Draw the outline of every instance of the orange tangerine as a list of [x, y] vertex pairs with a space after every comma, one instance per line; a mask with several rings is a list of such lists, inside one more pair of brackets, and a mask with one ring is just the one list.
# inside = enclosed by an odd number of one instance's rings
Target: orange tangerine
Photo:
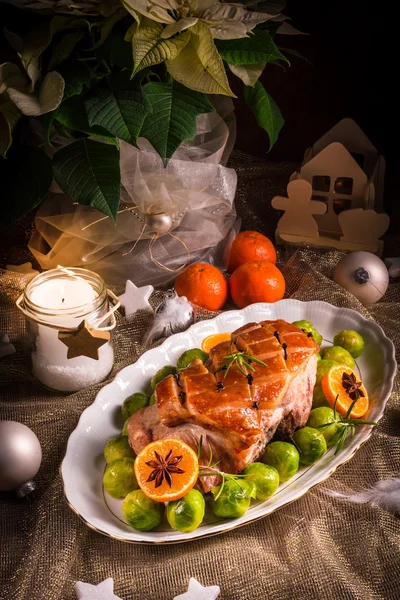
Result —
[[337, 365], [332, 367], [323, 377], [321, 383], [323, 392], [330, 405], [333, 407], [337, 396], [336, 408], [337, 412], [345, 417], [353, 401], [351, 394], [354, 398], [354, 390], [357, 389], [364, 395], [359, 397], [350, 414], [350, 418], [361, 418], [367, 413], [369, 406], [369, 401], [367, 391], [362, 383], [351, 368], [341, 365]]
[[190, 446], [178, 439], [167, 438], [155, 441], [147, 445], [136, 457], [134, 467], [136, 478], [139, 486], [146, 495], [153, 500], [160, 502], [166, 502], [179, 499], [186, 495], [194, 486], [198, 478], [199, 468], [197, 455]]
[[220, 333], [212, 334], [206, 337], [202, 342], [201, 348], [205, 353], [209, 353], [211, 349], [220, 343], [231, 340], [231, 333], [225, 332], [227, 333]]

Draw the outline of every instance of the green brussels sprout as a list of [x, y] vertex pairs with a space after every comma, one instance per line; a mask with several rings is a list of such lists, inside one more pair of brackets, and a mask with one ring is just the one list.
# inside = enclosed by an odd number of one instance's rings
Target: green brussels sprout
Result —
[[313, 409], [324, 406], [326, 407], [330, 406], [323, 391], [321, 386], [316, 385], [314, 388], [313, 392], [312, 409]]
[[316, 385], [320, 387], [323, 376], [329, 371], [331, 367], [336, 366], [340, 364], [334, 360], [327, 360], [323, 359], [319, 361], [318, 361], [317, 365], [316, 376]]
[[127, 427], [129, 419], [127, 419], [124, 424], [123, 427], [121, 434], [121, 436], [128, 436], [128, 432]]
[[317, 429], [309, 427], [304, 427], [296, 431], [293, 436], [293, 439], [300, 451], [300, 464], [311, 465], [321, 458], [327, 449], [327, 443], [322, 433]]
[[163, 503], [157, 502], [147, 497], [140, 488], [129, 493], [122, 502], [122, 513], [127, 523], [132, 527], [140, 531], [149, 531], [161, 524], [164, 511], [164, 507]]
[[245, 479], [253, 482], [256, 486], [256, 500], [262, 501], [273, 495], [279, 486], [279, 474], [276, 468], [260, 462], [254, 462], [246, 467], [243, 472], [245, 475]]
[[177, 370], [179, 371], [189, 366], [190, 363], [197, 358], [201, 359], [203, 363], [208, 359], [208, 355], [199, 348], [195, 348], [186, 351], [180, 356], [177, 362]]
[[[329, 407], [321, 406], [321, 407], [313, 409], [310, 413], [307, 426], [313, 428], [318, 428], [318, 430], [324, 437], [328, 448], [334, 446], [338, 441], [341, 433], [343, 429], [343, 425], [336, 423], [335, 415], [333, 409]], [[324, 425], [329, 423], [333, 423], [324, 427], [320, 427]]]
[[107, 465], [103, 478], [104, 489], [114, 498], [125, 498], [128, 493], [138, 488], [138, 486], [134, 471], [134, 458], [122, 458], [113, 461]]
[[323, 340], [323, 336], [319, 333], [311, 322], [307, 320], [300, 320], [292, 323], [294, 325], [303, 330], [307, 333], [311, 333], [313, 338], [318, 345], [320, 346]]
[[110, 463], [118, 459], [125, 458], [134, 458], [135, 454], [129, 444], [128, 437], [126, 436], [120, 436], [112, 439], [108, 441], [104, 449], [104, 457], [107, 463]]
[[153, 393], [150, 398], [149, 405], [150, 406], [156, 404], [156, 398], [155, 393]]
[[320, 361], [322, 359], [321, 354], [319, 351], [316, 355], [317, 361]]
[[237, 518], [243, 516], [250, 506], [251, 498], [255, 498], [256, 494], [256, 487], [254, 483], [245, 479], [229, 479], [224, 482], [221, 492], [221, 486], [216, 486], [211, 489], [213, 496], [211, 500], [211, 506], [215, 516], [223, 518]]
[[151, 379], [151, 387], [153, 391], [154, 391], [158, 383], [159, 383], [168, 376], [176, 374], [177, 371], [176, 368], [170, 365], [166, 365], [160, 369], [155, 373]]
[[293, 444], [287, 442], [278, 441], [268, 444], [261, 461], [265, 462], [264, 463], [273, 467], [279, 472], [279, 480], [283, 482], [287, 481], [295, 475], [299, 467], [299, 452]]
[[146, 394], [141, 392], [137, 392], [126, 398], [123, 402], [121, 409], [122, 417], [126, 420], [134, 413], [138, 410], [145, 407], [149, 404], [149, 396]]
[[363, 353], [365, 344], [362, 336], [357, 332], [353, 330], [342, 330], [335, 335], [333, 342], [335, 346], [339, 346], [343, 348], [349, 352], [353, 358], [357, 358]]
[[192, 532], [200, 525], [203, 520], [205, 512], [205, 501], [203, 496], [199, 490], [192, 489], [188, 494], [178, 500], [169, 502], [167, 506], [166, 513], [168, 522], [173, 529], [183, 532]]
[[327, 348], [322, 352], [322, 356], [323, 360], [328, 360], [335, 361], [339, 364], [345, 365], [354, 370], [355, 364], [354, 359], [348, 351], [343, 348], [339, 346], [332, 346]]

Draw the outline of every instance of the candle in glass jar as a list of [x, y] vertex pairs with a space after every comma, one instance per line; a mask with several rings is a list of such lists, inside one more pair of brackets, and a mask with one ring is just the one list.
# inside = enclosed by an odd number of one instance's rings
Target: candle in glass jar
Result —
[[78, 268], [68, 269], [58, 268], [38, 275], [28, 285], [24, 294], [24, 309], [28, 319], [28, 333], [31, 340], [33, 374], [46, 386], [59, 391], [73, 392], [103, 380], [113, 368], [113, 348], [109, 340], [98, 349], [98, 360], [83, 355], [68, 359], [68, 348], [58, 337], [58, 332], [64, 328], [76, 328], [85, 320], [91, 325], [98, 324], [109, 309], [107, 291], [103, 280], [93, 272]]

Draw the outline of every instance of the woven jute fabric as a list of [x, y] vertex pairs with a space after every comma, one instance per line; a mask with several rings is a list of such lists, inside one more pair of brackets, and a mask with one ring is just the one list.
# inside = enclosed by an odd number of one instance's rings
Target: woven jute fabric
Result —
[[[400, 475], [400, 383], [398, 378], [379, 427], [353, 457], [329, 478], [295, 502], [258, 521], [214, 537], [176, 545], [147, 546], [123, 543], [98, 534], [87, 527], [65, 502], [58, 469], [64, 455], [68, 438], [74, 429], [83, 410], [92, 403], [102, 384], [68, 396], [57, 395], [43, 388], [32, 376], [23, 317], [15, 307], [15, 301], [26, 284], [26, 277], [3, 270], [0, 274], [0, 331], [7, 333], [16, 347], [16, 353], [0, 360], [0, 419], [23, 422], [34, 430], [42, 444], [43, 462], [36, 479], [38, 487], [30, 499], [18, 500], [13, 493], [0, 493], [0, 599], [5, 600], [74, 600], [73, 581], [80, 580], [96, 584], [108, 577], [114, 577], [116, 594], [125, 600], [169, 600], [187, 590], [189, 577], [196, 577], [204, 586], [219, 584], [222, 600], [383, 600], [400, 598], [400, 520], [386, 511], [366, 505], [356, 505], [334, 499], [325, 493], [327, 489], [348, 492], [363, 489], [379, 481]], [[292, 248], [279, 250], [279, 262], [287, 282], [286, 296], [306, 301], [323, 300], [336, 306], [351, 308], [379, 324], [398, 349], [400, 345], [400, 283], [391, 283], [384, 299], [367, 309], [331, 280], [332, 270], [342, 256], [339, 252]], [[272, 236], [278, 216], [270, 207], [271, 197], [284, 192], [293, 165], [269, 165], [237, 154], [235, 159], [239, 177], [237, 208], [243, 220], [243, 227], [257, 229]], [[150, 316], [141, 316], [129, 323], [120, 314], [114, 336], [116, 353], [115, 366], [110, 379], [123, 367], [134, 362], [142, 352], [141, 339], [149, 323]], [[2, 258], [15, 264], [28, 259], [20, 232], [15, 229]], [[386, 241], [392, 255], [399, 255], [398, 240], [394, 236]], [[164, 292], [160, 290], [151, 297], [154, 307], [162, 300]], [[201, 313], [196, 318], [212, 318], [213, 314]]]

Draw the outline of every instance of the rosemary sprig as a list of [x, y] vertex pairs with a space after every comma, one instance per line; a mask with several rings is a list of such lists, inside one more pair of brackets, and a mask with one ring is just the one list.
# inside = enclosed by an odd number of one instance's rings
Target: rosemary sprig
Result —
[[358, 396], [353, 400], [344, 418], [342, 418], [336, 410], [336, 407], [339, 395], [337, 395], [333, 406], [334, 416], [334, 421], [317, 426], [316, 429], [327, 427], [331, 425], [337, 424], [341, 425], [342, 429], [336, 445], [335, 455], [339, 453], [343, 446], [349, 433], [353, 436], [354, 435], [356, 426], [361, 425], [365, 425], [378, 426], [379, 424], [375, 422], [358, 419], [350, 418], [351, 413], [358, 399]]
[[[226, 473], [216, 468], [220, 461], [218, 461], [212, 464], [212, 448], [209, 443], [209, 460], [207, 465], [199, 465], [199, 477], [202, 477], [218, 475], [222, 478], [222, 482], [219, 490], [217, 494], [214, 499], [217, 500], [221, 494], [223, 490], [226, 481], [231, 480], [236, 481], [241, 489], [243, 489], [238, 479], [246, 477], [244, 474], [232, 474]], [[198, 459], [200, 459], [203, 443], [203, 436], [200, 436], [197, 453]]]
[[224, 379], [225, 379], [231, 367], [235, 364], [238, 369], [243, 376], [247, 377], [247, 374], [244, 370], [244, 368], [248, 369], [253, 372], [257, 373], [256, 369], [251, 365], [249, 361], [254, 362], [263, 366], [267, 366], [264, 362], [257, 358], [253, 356], [246, 353], [245, 351], [241, 352], [233, 352], [232, 341], [230, 347], [230, 354], [222, 357], [225, 360], [217, 370], [217, 372], [222, 370], [226, 370], [224, 375]]

